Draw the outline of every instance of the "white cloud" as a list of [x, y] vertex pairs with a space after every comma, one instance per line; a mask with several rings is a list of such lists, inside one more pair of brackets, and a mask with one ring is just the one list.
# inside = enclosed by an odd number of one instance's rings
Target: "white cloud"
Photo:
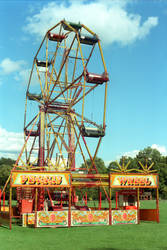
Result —
[[[131, 150], [133, 151], [126, 152], [121, 154], [116, 157], [117, 161], [118, 160], [123, 156], [127, 157], [131, 157], [133, 158], [141, 151], [139, 150]], [[150, 147], [153, 149], [159, 150], [158, 151], [162, 154], [160, 155], [167, 156], [167, 148], [164, 146], [159, 145], [155, 144], [154, 144]]]
[[134, 158], [139, 152], [139, 150], [132, 150], [134, 151], [126, 152], [122, 155], [124, 156]]
[[23, 139], [23, 133], [20, 133], [10, 132], [5, 129], [0, 127], [0, 157], [8, 157], [14, 159], [16, 159], [18, 156], [19, 152], [20, 152], [23, 145], [24, 140]]
[[156, 144], [154, 144], [150, 147], [153, 149], [154, 149], [158, 150], [163, 156], [166, 156], [167, 154], [167, 148], [165, 146], [161, 146]]
[[[20, 132], [21, 133], [12, 132], [8, 131], [5, 129], [1, 127], [0, 128], [0, 157], [9, 158], [16, 160], [19, 156], [24, 145], [24, 134]], [[27, 143], [27, 147], [28, 151], [29, 151], [32, 145], [33, 139], [31, 138], [30, 137]], [[31, 159], [32, 161], [36, 159], [37, 157], [36, 153], [33, 152], [32, 155]], [[21, 157], [24, 162], [25, 160], [25, 151], [23, 151], [23, 153]], [[35, 145], [36, 149], [38, 146], [38, 141]]]
[[14, 78], [16, 81], [20, 81], [21, 83], [25, 85], [26, 84], [27, 86], [29, 78], [31, 70], [32, 69], [23, 69], [18, 72], [17, 73]]
[[[30, 67], [29, 69], [23, 69], [18, 72], [17, 73], [14, 78], [17, 82], [18, 81], [24, 85], [27, 85], [29, 81], [31, 71]], [[31, 78], [31, 86], [34, 85], [32, 86], [36, 85], [39, 85], [39, 78], [36, 70], [33, 70], [33, 72]], [[45, 80], [45, 68], [39, 67], [38, 66], [40, 78], [43, 83]]]
[[1, 74], [10, 74], [14, 72], [17, 72], [22, 69], [22, 67], [26, 64], [25, 61], [22, 60], [14, 61], [9, 58], [5, 58], [5, 60], [4, 58], [0, 64]]
[[84, 1], [69, 1], [69, 5], [67, 2], [63, 1], [59, 4], [55, 2], [51, 2], [43, 7], [38, 13], [27, 18], [27, 24], [23, 29], [31, 34], [39, 37], [45, 34], [47, 30], [61, 20], [65, 18], [67, 21], [80, 22], [86, 25], [99, 35], [102, 41], [106, 44], [111, 44], [117, 42], [123, 45], [131, 44], [132, 43], [139, 39], [143, 39], [148, 35], [152, 28], [158, 25], [158, 17], [149, 17], [142, 23], [140, 15], [127, 12], [128, 0], [114, 0], [106, 1], [98, 0], [94, 2], [84, 3]]

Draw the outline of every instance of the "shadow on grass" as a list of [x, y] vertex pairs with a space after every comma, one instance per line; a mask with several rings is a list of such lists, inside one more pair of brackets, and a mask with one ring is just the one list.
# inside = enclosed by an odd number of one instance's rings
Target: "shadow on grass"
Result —
[[[118, 248], [90, 248], [87, 250], [124, 250], [121, 248], [122, 249]], [[163, 250], [167, 250], [167, 247], [161, 247], [163, 248], [158, 248], [156, 249]]]
[[87, 250], [120, 250], [117, 248], [109, 248], [105, 247], [107, 248], [90, 248]]

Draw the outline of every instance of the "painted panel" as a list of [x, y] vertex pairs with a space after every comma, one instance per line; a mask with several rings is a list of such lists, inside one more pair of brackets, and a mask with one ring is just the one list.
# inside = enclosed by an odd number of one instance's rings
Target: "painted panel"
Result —
[[68, 225], [68, 211], [41, 211], [37, 212], [37, 227], [67, 227]]
[[114, 188], [115, 187], [127, 188], [128, 187], [132, 188], [139, 187], [156, 188], [158, 185], [157, 179], [157, 175], [142, 175], [136, 174], [120, 175], [122, 174], [115, 175], [111, 174], [110, 179], [110, 186]]
[[71, 214], [71, 225], [74, 226], [78, 226], [95, 225], [109, 225], [109, 211], [72, 211]]
[[112, 225], [121, 224], [137, 224], [137, 210], [116, 210], [112, 211]]
[[12, 187], [22, 186], [27, 187], [50, 187], [61, 187], [59, 186], [65, 187], [69, 187], [70, 185], [70, 174], [66, 173], [55, 173], [41, 172], [43, 173], [37, 172], [12, 172]]
[[28, 225], [29, 226], [31, 226], [35, 224], [35, 213], [24, 213], [22, 216], [22, 226], [25, 227]]

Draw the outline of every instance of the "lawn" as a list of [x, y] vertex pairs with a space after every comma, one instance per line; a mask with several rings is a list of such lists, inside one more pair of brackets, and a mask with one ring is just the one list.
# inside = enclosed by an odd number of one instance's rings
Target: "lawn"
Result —
[[[60, 228], [40, 228], [36, 229], [30, 228], [24, 228], [13, 224], [11, 231], [6, 228], [0, 227], [0, 250], [17, 250], [21, 249], [28, 250], [50, 250], [54, 249], [65, 250], [74, 250], [72, 249], [81, 250], [112, 250], [127, 249], [140, 250], [145, 249], [158, 250], [167, 250], [167, 201], [160, 201], [160, 222], [159, 224], [151, 222], [142, 222], [138, 225], [124, 225], [110, 226], [82, 227]], [[150, 200], [150, 204], [153, 202]]]

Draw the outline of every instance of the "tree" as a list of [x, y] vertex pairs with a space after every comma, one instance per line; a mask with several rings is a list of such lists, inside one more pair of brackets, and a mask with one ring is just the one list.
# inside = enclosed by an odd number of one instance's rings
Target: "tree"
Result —
[[[101, 158], [96, 157], [94, 162], [97, 170], [99, 174], [103, 174], [107, 173], [107, 169], [104, 162]], [[86, 162], [89, 168], [90, 170], [90, 168], [92, 169], [91, 173], [96, 173], [96, 171], [94, 167], [93, 168], [92, 163], [90, 159], [87, 159]], [[85, 169], [86, 167], [84, 163], [83, 165], [82, 163], [81, 168]]]
[[139, 161], [143, 164], [145, 165], [146, 164], [146, 160], [148, 160], [148, 164], [154, 163], [154, 165], [152, 169], [160, 170], [159, 164], [161, 160], [161, 156], [162, 157], [159, 151], [150, 147], [149, 147], [145, 148], [146, 149], [140, 151], [136, 157], [137, 161]]
[[[95, 173], [104, 174], [108, 173], [108, 170], [105, 165], [104, 161], [100, 158], [96, 157], [94, 162], [97, 170], [97, 173], [94, 167], [93, 168], [92, 163], [90, 159], [87, 159], [86, 162], [90, 170], [91, 167], [92, 169], [91, 174], [97, 174]], [[83, 192], [87, 192], [89, 198], [93, 199], [94, 200], [98, 200], [98, 196], [99, 188], [95, 187], [91, 188], [83, 188], [82, 190]], [[106, 197], [103, 189], [99, 190], [102, 192], [102, 199], [106, 199], [104, 198]], [[83, 165], [82, 163], [81, 168], [85, 169], [86, 167], [84, 163]]]
[[[10, 175], [11, 171], [13, 167], [13, 165], [15, 162], [15, 161], [9, 158], [0, 158], [0, 187], [1, 191], [3, 189], [5, 184], [7, 180]], [[9, 194], [9, 193], [9, 184], [5, 191], [7, 198]]]
[[[108, 172], [112, 172], [113, 169], [113, 173], [115, 169], [117, 170], [119, 169], [118, 164], [119, 162], [119, 164], [121, 167], [124, 163], [125, 167], [128, 163], [128, 167], [127, 170], [132, 169], [138, 169], [138, 165], [137, 160], [138, 159], [129, 157], [122, 156], [120, 159], [118, 163], [116, 162], [113, 161], [112, 163], [111, 161], [108, 167]], [[135, 172], [134, 170], [133, 172]]]

